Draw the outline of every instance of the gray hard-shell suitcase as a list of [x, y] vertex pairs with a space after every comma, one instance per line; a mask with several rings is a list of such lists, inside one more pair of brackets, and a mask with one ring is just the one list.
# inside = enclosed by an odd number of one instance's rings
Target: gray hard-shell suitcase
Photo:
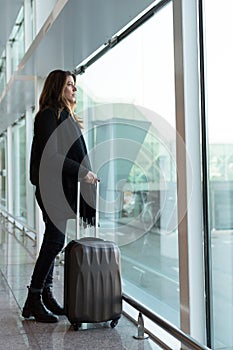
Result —
[[[117, 324], [122, 312], [122, 293], [121, 274], [120, 251], [117, 245], [113, 242], [107, 241], [94, 237], [86, 237], [79, 240], [79, 218], [77, 218], [77, 224], [76, 239], [69, 242], [65, 249], [64, 287], [64, 306], [67, 317], [76, 330], [80, 327], [83, 322], [87, 323], [102, 322], [111, 320], [111, 328], [115, 327]], [[96, 194], [96, 218], [95, 235], [97, 235], [99, 222], [98, 201], [99, 203], [99, 185], [97, 185]], [[79, 204], [80, 183], [78, 183], [77, 210], [79, 211]]]
[[66, 246], [65, 251], [64, 289], [64, 303], [65, 311], [69, 321], [73, 326], [77, 331], [83, 322], [88, 323], [111, 321], [111, 328], [115, 327], [117, 324], [122, 312], [122, 290], [121, 279], [120, 256], [119, 248], [114, 242], [106, 241], [96, 238], [89, 237], [78, 240], [73, 240]]

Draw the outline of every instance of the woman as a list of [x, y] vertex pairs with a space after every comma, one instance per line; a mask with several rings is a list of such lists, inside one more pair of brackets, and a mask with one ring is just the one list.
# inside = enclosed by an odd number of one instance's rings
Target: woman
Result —
[[69, 71], [55, 70], [47, 76], [39, 101], [39, 110], [35, 118], [34, 127], [34, 135], [31, 153], [30, 172], [30, 180], [36, 187], [35, 196], [42, 211], [45, 228], [44, 236], [39, 255], [36, 262], [32, 276], [27, 298], [21, 315], [26, 318], [33, 316], [37, 322], [58, 322], [58, 315], [64, 314], [64, 310], [58, 303], [52, 294], [54, 261], [58, 253], [62, 250], [65, 240], [66, 223], [69, 218], [75, 218], [76, 214], [77, 182], [81, 180], [80, 213], [84, 225], [93, 225], [95, 214], [95, 187], [98, 179], [91, 169], [84, 140], [81, 132], [79, 122], [74, 112], [76, 100], [76, 76]]

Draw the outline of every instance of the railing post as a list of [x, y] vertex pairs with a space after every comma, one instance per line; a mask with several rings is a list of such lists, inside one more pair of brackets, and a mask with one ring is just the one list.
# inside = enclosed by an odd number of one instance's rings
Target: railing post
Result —
[[143, 317], [141, 312], [139, 312], [138, 319], [138, 333], [132, 337], [136, 338], [135, 339], [141, 340], [148, 339], [149, 337], [149, 335], [144, 332], [144, 324]]

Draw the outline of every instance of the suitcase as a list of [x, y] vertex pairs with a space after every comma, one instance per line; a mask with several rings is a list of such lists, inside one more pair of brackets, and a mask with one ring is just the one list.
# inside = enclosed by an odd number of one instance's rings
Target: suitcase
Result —
[[64, 306], [66, 315], [69, 321], [73, 326], [75, 331], [80, 328], [82, 323], [93, 323], [111, 321], [110, 325], [113, 329], [117, 324], [122, 312], [122, 293], [121, 272], [120, 251], [117, 245], [113, 242], [94, 237], [84, 237], [86, 238], [76, 239], [69, 242], [65, 249], [64, 284]]

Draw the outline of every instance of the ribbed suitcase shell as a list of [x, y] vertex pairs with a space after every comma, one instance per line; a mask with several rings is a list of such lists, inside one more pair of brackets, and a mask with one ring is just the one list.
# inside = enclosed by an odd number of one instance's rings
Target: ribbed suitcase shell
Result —
[[64, 291], [64, 305], [67, 316], [71, 324], [102, 322], [110, 320], [117, 321], [110, 326], [115, 326], [122, 313], [122, 291], [121, 278], [120, 255], [119, 249], [115, 243], [95, 238], [85, 238], [87, 239], [74, 240], [69, 243], [65, 249]]

